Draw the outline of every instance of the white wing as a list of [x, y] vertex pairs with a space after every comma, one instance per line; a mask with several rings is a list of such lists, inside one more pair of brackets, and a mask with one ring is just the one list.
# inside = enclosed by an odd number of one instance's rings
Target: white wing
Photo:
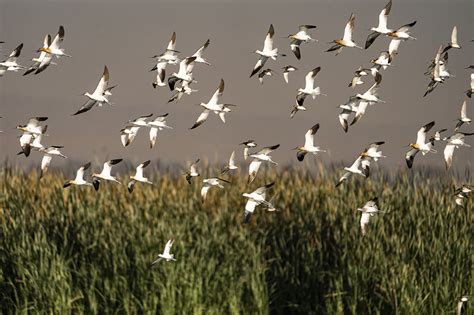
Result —
[[50, 49], [55, 50], [59, 49], [59, 47], [62, 42], [64, 38], [64, 30], [63, 26], [60, 26], [57, 34], [53, 40], [53, 41], [49, 47]]
[[264, 46], [263, 50], [266, 51], [272, 51], [273, 49], [273, 43], [274, 29], [272, 24], [271, 23], [269, 30], [267, 34], [264, 42]]
[[107, 66], [105, 66], [104, 69], [103, 74], [94, 92], [93, 91], [93, 95], [98, 95], [102, 96], [108, 85], [109, 81], [109, 72]]
[[218, 114], [223, 123], [226, 123], [225, 116], [225, 112], [219, 112], [219, 114]]
[[43, 173], [46, 172], [51, 162], [52, 158], [52, 156], [48, 154], [44, 154], [44, 155], [41, 162], [41, 169]]
[[76, 181], [79, 181], [84, 179], [84, 175], [85, 171], [86, 170], [90, 167], [91, 163], [90, 162], [82, 166], [77, 170], [76, 175]]
[[193, 129], [199, 126], [204, 123], [207, 119], [209, 115], [210, 111], [207, 109], [205, 109], [200, 115], [197, 119], [195, 123], [190, 129]]
[[201, 192], [202, 202], [204, 202], [206, 198], [208, 192], [211, 186], [207, 185], [209, 184], [204, 184], [202, 188], [201, 187]]
[[452, 31], [451, 38], [451, 45], [458, 45], [457, 38], [457, 26], [454, 26]]
[[461, 119], [467, 119], [466, 101], [464, 101], [461, 109]]
[[220, 83], [217, 89], [211, 98], [209, 102], [210, 106], [211, 104], [214, 105], [219, 104], [219, 100], [223, 93], [225, 85], [223, 79], [221, 79]]
[[172, 36], [168, 44], [167, 49], [168, 50], [175, 50], [176, 44], [176, 34], [177, 33], [173, 32]]
[[154, 127], [151, 127], [149, 133], [150, 144], [150, 148], [153, 148], [156, 142], [156, 140], [158, 132], [158, 128]]
[[416, 144], [420, 145], [424, 145], [426, 141], [426, 133], [433, 127], [435, 123], [433, 122], [431, 122], [424, 126], [418, 131], [417, 136]]
[[448, 143], [445, 148], [444, 151], [444, 157], [445, 161], [446, 169], [449, 169], [450, 168], [452, 164], [454, 151], [455, 149], [455, 145]]
[[245, 210], [249, 212], [253, 213], [257, 204], [253, 199], [248, 199], [245, 206]]
[[254, 180], [261, 165], [262, 161], [257, 159], [253, 159], [249, 166], [249, 182], [251, 182]]
[[202, 57], [202, 55], [205, 50], [209, 45], [210, 44], [210, 40], [208, 39], [203, 46], [198, 49], [193, 55], [193, 57]]
[[356, 16], [352, 13], [345, 27], [343, 38], [344, 41], [352, 41], [352, 34], [354, 27], [355, 17]]
[[191, 163], [190, 169], [190, 173], [197, 173], [197, 171], [196, 167], [200, 160], [201, 159], [197, 159], [192, 165]]
[[163, 254], [165, 256], [166, 256], [170, 255], [170, 251], [173, 244], [173, 240], [168, 240], [168, 241], [165, 246], [165, 248]]
[[229, 164], [227, 165], [231, 166], [235, 166], [235, 151], [233, 151], [231, 155], [229, 160]]
[[387, 29], [387, 24], [388, 16], [390, 12], [392, 3], [392, 1], [390, 0], [381, 12], [380, 11], [379, 18], [379, 23], [378, 28], [383, 29]]
[[305, 137], [305, 142], [304, 146], [307, 147], [313, 147], [314, 145], [314, 136], [318, 130], [319, 128], [319, 124], [316, 124], [310, 129], [306, 132]]
[[398, 53], [398, 49], [401, 42], [401, 40], [395, 38], [391, 40], [389, 46], [389, 54], [392, 56], [396, 55]]

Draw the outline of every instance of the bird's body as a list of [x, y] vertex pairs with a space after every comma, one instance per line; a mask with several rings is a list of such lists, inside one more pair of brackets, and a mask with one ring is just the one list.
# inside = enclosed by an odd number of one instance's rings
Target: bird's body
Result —
[[162, 260], [169, 261], [176, 261], [173, 254], [170, 253], [171, 248], [174, 242], [174, 240], [168, 240], [168, 241], [165, 246], [165, 248], [162, 254], [159, 254], [157, 258], [151, 263], [151, 266], [155, 265], [158, 262]]
[[258, 205], [262, 204], [268, 207], [274, 206], [267, 201], [266, 200], [266, 191], [275, 184], [271, 183], [264, 186], [260, 187], [251, 193], [242, 193], [243, 197], [247, 198], [247, 203], [246, 201], [244, 216], [242, 222], [244, 223], [248, 223], [255, 209]]
[[360, 225], [362, 236], [365, 236], [367, 233], [367, 227], [371, 217], [375, 215], [380, 212], [381, 212], [378, 208], [377, 202], [379, 198], [375, 197], [368, 201], [362, 208], [358, 208], [357, 210], [361, 212]]
[[297, 158], [300, 162], [304, 160], [305, 155], [308, 153], [315, 155], [319, 152], [327, 152], [324, 150], [320, 149], [320, 147], [314, 145], [314, 137], [317, 132], [319, 129], [319, 123], [317, 123], [308, 130], [305, 135], [305, 142], [303, 146], [296, 147], [295, 150], [297, 150]]
[[467, 104], [465, 100], [461, 108], [461, 116], [462, 117], [458, 118], [458, 121], [455, 127], [455, 131], [458, 131], [464, 123], [465, 124], [470, 124], [472, 120], [470, 119], [472, 118], [467, 117], [467, 107], [466, 109]]
[[90, 168], [91, 163], [89, 162], [80, 167], [77, 171], [76, 173], [76, 177], [72, 180], [68, 180], [63, 186], [63, 188], [66, 188], [72, 185], [83, 186], [92, 186], [92, 183], [87, 182], [84, 178], [85, 171]]
[[123, 160], [121, 159], [113, 159], [104, 163], [103, 166], [101, 173], [94, 173], [91, 175], [93, 179], [93, 184], [95, 189], [98, 190], [100, 181], [101, 180], [111, 181], [116, 183], [121, 184], [117, 179], [117, 178], [111, 175], [111, 171], [113, 166], [121, 162]]
[[248, 183], [249, 183], [253, 182], [260, 167], [262, 163], [262, 162], [266, 162], [271, 163], [276, 165], [279, 163], [274, 162], [269, 154], [280, 146], [279, 144], [271, 146], [265, 147], [259, 151], [253, 154], [248, 155], [253, 158], [249, 166], [248, 175], [249, 173], [248, 179]]
[[129, 192], [132, 193], [133, 190], [136, 182], [144, 183], [149, 184], [153, 184], [148, 178], [144, 177], [143, 173], [144, 169], [145, 168], [150, 164], [150, 160], [148, 160], [144, 162], [137, 166], [135, 175], [130, 176], [131, 181], [129, 183], [127, 187]]
[[221, 175], [228, 173], [230, 171], [238, 169], [238, 167], [235, 162], [235, 152], [234, 150], [231, 154], [231, 155], [227, 164], [226, 165], [223, 169], [221, 173]]
[[353, 32], [355, 24], [355, 15], [352, 13], [345, 27], [344, 34], [342, 39], [338, 39], [333, 41], [334, 45], [327, 50], [327, 52], [336, 51], [336, 55], [338, 55], [344, 47], [352, 48], [356, 48], [363, 49], [363, 48], [357, 45], [352, 39]]
[[49, 146], [51, 147], [42, 148], [38, 150], [45, 153], [44, 154], [41, 163], [41, 167], [40, 178], [42, 178], [47, 171], [52, 160], [53, 156], [59, 156], [63, 158], [68, 158], [59, 150], [64, 147], [61, 146]]
[[95, 106], [101, 106], [105, 103], [112, 105], [107, 97], [111, 95], [110, 91], [113, 87], [108, 89], [109, 79], [109, 71], [107, 66], [104, 66], [103, 74], [96, 88], [93, 93], [86, 92], [86, 93], [82, 94], [88, 98], [88, 99], [79, 110], [72, 115], [77, 115], [86, 112], [90, 110]]
[[212, 177], [214, 178], [209, 178], [203, 179], [203, 185], [201, 189], [202, 204], [203, 203], [204, 203], [206, 199], [207, 195], [208, 192], [211, 187], [217, 187], [222, 189], [224, 188], [223, 183], [230, 183], [230, 182], [224, 179], [216, 177]]
[[268, 59], [277, 60], [275, 59], [279, 56], [285, 56], [283, 55], [278, 53], [278, 48], [273, 48], [273, 44], [274, 42], [273, 38], [275, 33], [274, 30], [272, 23], [269, 28], [269, 30], [265, 38], [263, 50], [262, 51], [258, 50], [255, 51], [256, 54], [260, 55], [260, 56], [251, 73], [250, 77], [251, 77], [260, 71], [263, 67]]
[[165, 129], [173, 129], [173, 128], [167, 125], [166, 119], [168, 115], [168, 113], [158, 116], [153, 120], [147, 123], [147, 126], [150, 127], [149, 135], [150, 143], [150, 148], [153, 148], [156, 142], [158, 131], [161, 131]]
[[8, 56], [7, 59], [4, 60], [0, 62], [0, 78], [4, 75], [6, 71], [11, 71], [16, 72], [20, 70], [25, 68], [25, 67], [18, 64], [17, 60], [21, 53], [23, 47], [23, 43], [22, 43], [14, 49]]
[[291, 34], [287, 37], [291, 39], [290, 46], [290, 48], [298, 60], [302, 59], [301, 58], [300, 45], [303, 43], [313, 42], [318, 40], [313, 39], [308, 33], [308, 30], [317, 28], [313, 25], [300, 25], [299, 28], [298, 32], [295, 34]]
[[389, 1], [380, 13], [379, 16], [379, 22], [377, 27], [373, 27], [370, 29], [372, 33], [368, 35], [365, 45], [365, 49], [369, 48], [379, 35], [386, 35], [391, 32], [393, 32], [393, 30], [388, 28], [387, 26], [388, 16], [390, 12], [392, 4], [392, 0], [389, 0]]
[[282, 68], [283, 70], [283, 76], [286, 83], [289, 83], [289, 73], [294, 71], [299, 70], [296, 67], [289, 65]]
[[254, 140], [250, 139], [250, 140], [245, 141], [241, 143], [240, 144], [240, 145], [244, 145], [244, 158], [246, 161], [249, 156], [249, 152], [250, 148], [253, 148], [257, 146], [257, 144]]
[[[64, 27], [61, 25], [59, 29], [57, 34], [49, 46], [50, 47], [43, 47], [38, 49], [38, 52], [46, 52], [47, 54], [54, 55], [59, 58], [64, 56], [67, 57], [71, 57], [70, 55], [66, 54], [64, 49], [60, 48], [60, 46], [62, 43], [64, 39], [65, 32], [64, 31]], [[40, 66], [39, 70], [42, 67]]]
[[195, 162], [190, 165], [189, 171], [188, 171], [185, 173], [186, 179], [189, 184], [191, 184], [191, 181], [193, 177], [197, 177], [200, 176], [200, 175], [197, 170], [197, 165], [200, 161], [200, 159], [197, 159]]
[[415, 143], [410, 143], [411, 150], [407, 152], [405, 157], [408, 167], [411, 168], [413, 164], [415, 156], [418, 152], [422, 152], [423, 156], [430, 152], [434, 153], [436, 152], [433, 148], [433, 142], [431, 141], [426, 142], [426, 136], [430, 129], [434, 126], [435, 122], [433, 121], [420, 128], [417, 134], [417, 139]]

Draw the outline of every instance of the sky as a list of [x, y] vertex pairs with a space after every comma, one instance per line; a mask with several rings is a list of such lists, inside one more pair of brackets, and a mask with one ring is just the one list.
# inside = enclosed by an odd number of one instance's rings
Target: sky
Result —
[[[293, 148], [304, 143], [304, 133], [317, 122], [321, 126], [316, 136], [316, 143], [329, 152], [307, 159], [313, 161], [350, 163], [371, 142], [384, 140], [383, 153], [388, 157], [379, 163], [388, 168], [405, 168], [406, 145], [415, 141], [418, 128], [433, 120], [437, 122], [433, 130], [454, 127], [469, 84], [470, 71], [464, 69], [473, 62], [473, 1], [393, 1], [388, 25], [394, 28], [416, 20], [412, 33], [417, 40], [402, 43], [392, 67], [382, 72], [383, 80], [378, 94], [386, 103], [371, 106], [364, 117], [345, 134], [338, 121], [339, 106], [355, 93], [363, 93], [371, 84], [371, 79], [354, 90], [347, 86], [359, 64], [367, 67], [380, 51], [388, 49], [389, 39], [381, 37], [367, 50], [346, 49], [338, 56], [326, 52], [330, 41], [341, 37], [348, 18], [353, 11], [356, 17], [354, 40], [363, 46], [370, 27], [377, 25], [379, 13], [387, 1], [112, 1], [108, 0], [88, 1], [0, 0], [0, 41], [4, 41], [1, 54], [6, 55], [22, 41], [24, 46], [19, 62], [27, 67], [47, 32], [55, 36], [60, 24], [65, 26], [65, 38], [62, 46], [73, 58], [61, 58], [56, 66], [51, 66], [41, 74], [23, 77], [20, 73], [8, 73], [0, 79], [0, 135], [0, 160], [7, 160], [21, 167], [39, 164], [42, 156], [34, 151], [28, 159], [15, 155], [19, 150], [17, 124], [24, 123], [32, 116], [48, 116], [48, 135], [42, 142], [46, 145], [64, 145], [63, 151], [72, 161], [100, 163], [110, 158], [124, 158], [135, 164], [149, 159], [168, 164], [184, 164], [197, 158], [223, 162], [236, 149], [239, 162], [243, 160], [241, 141], [254, 138], [260, 147], [280, 143], [281, 147], [272, 154], [274, 160], [284, 165], [298, 163]], [[183, 97], [179, 103], [166, 104], [172, 93], [166, 88], [153, 89], [151, 84], [155, 79], [155, 72], [149, 72], [155, 61], [149, 57], [164, 50], [173, 31], [177, 32], [177, 49], [182, 57], [193, 54], [208, 38], [212, 42], [205, 54], [212, 66], [197, 64], [194, 71], [196, 93]], [[456, 75], [426, 97], [422, 98], [429, 80], [423, 73], [439, 46], [448, 42], [454, 25], [458, 26], [458, 39], [463, 49], [450, 51], [448, 69]], [[156, 115], [169, 113], [168, 124], [175, 129], [160, 132], [155, 149], [149, 149], [148, 132], [141, 129], [133, 144], [125, 148], [120, 143], [120, 131], [130, 119], [152, 113]], [[258, 57], [252, 52], [262, 48], [265, 35], [271, 22], [275, 29], [275, 47], [288, 55], [265, 65], [279, 73], [273, 77], [266, 77], [263, 85], [249, 75]], [[78, 116], [70, 116], [87, 100], [81, 93], [94, 91], [105, 65], [110, 69], [110, 85], [118, 84], [111, 99], [114, 107], [104, 106]], [[209, 101], [222, 77], [226, 84], [222, 102], [238, 105], [227, 116], [227, 123], [223, 124], [216, 115], [211, 115], [205, 124], [194, 130], [189, 130], [202, 110], [196, 104]], [[294, 119], [288, 119], [298, 88], [303, 86], [306, 73], [317, 66], [322, 66], [315, 82], [327, 96], [306, 100], [307, 112], [298, 112]], [[319, 42], [302, 45], [302, 58], [299, 62], [290, 51], [287, 35], [295, 32], [300, 24], [313, 24], [318, 27], [310, 33]], [[437, 145], [438, 153], [416, 158], [414, 168], [424, 165], [444, 167], [442, 146]], [[473, 149], [462, 148], [455, 152], [454, 168], [463, 169], [472, 164], [474, 154]], [[290, 84], [284, 83], [281, 67], [291, 64], [300, 70], [290, 74]], [[468, 100], [468, 116], [474, 117], [474, 100]], [[61, 167], [65, 161], [57, 159], [51, 165]], [[178, 69], [168, 66], [167, 73]], [[472, 124], [464, 131], [474, 131]]]

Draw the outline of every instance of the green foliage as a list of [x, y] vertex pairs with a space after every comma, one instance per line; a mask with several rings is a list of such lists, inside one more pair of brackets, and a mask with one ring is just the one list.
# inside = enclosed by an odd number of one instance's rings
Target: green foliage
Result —
[[[88, 187], [61, 188], [66, 176], [53, 172], [39, 181], [36, 173], [26, 174], [10, 168], [1, 170], [0, 190], [0, 313], [150, 313], [173, 314], [265, 314], [269, 313], [334, 314], [437, 314], [454, 313], [458, 296], [473, 293], [472, 260], [472, 200], [468, 201], [465, 208], [456, 207], [453, 197], [454, 182], [417, 173], [411, 175], [387, 174], [362, 182], [355, 176], [336, 190], [337, 172], [320, 170], [317, 176], [305, 171], [287, 170], [277, 173], [260, 173], [256, 184], [246, 185], [244, 176], [232, 178], [232, 184], [224, 190], [211, 189], [205, 204], [201, 205], [199, 180], [189, 186], [184, 179], [167, 174], [155, 173], [153, 186], [137, 184], [134, 194], [128, 194], [125, 185], [103, 184], [99, 193]], [[240, 222], [245, 201], [241, 194], [273, 180], [277, 181], [269, 195], [276, 195], [277, 213], [257, 208], [250, 224], [244, 227]], [[355, 210], [373, 196], [379, 196], [380, 209], [388, 211], [372, 218], [367, 235], [362, 238], [359, 228], [360, 214]], [[172, 249], [177, 261], [149, 265], [171, 237], [176, 240]]]

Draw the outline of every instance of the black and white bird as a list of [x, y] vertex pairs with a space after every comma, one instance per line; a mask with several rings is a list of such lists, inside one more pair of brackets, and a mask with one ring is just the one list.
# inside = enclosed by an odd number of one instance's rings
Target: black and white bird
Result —
[[210, 44], [210, 40], [209, 39], [191, 56], [196, 58], [195, 61], [197, 63], [203, 63], [207, 65], [212, 65], [202, 56], [209, 45]]
[[468, 117], [467, 116], [467, 105], [466, 101], [464, 101], [461, 108], [461, 116], [462, 117], [458, 118], [458, 121], [455, 127], [455, 131], [458, 131], [464, 123], [465, 124], [470, 124], [472, 120]]
[[235, 151], [233, 151], [230, 156], [228, 163], [225, 166], [221, 172], [221, 175], [225, 174], [231, 171], [238, 169], [238, 167], [235, 161]]
[[153, 184], [148, 178], [144, 177], [144, 168], [145, 168], [150, 164], [150, 160], [148, 160], [144, 162], [137, 166], [135, 174], [130, 176], [131, 181], [129, 182], [127, 186], [129, 193], [132, 193], [135, 185], [137, 182], [149, 184]]
[[[61, 25], [59, 29], [57, 34], [51, 43], [47, 48], [43, 47], [39, 48], [36, 52], [45, 52], [48, 54], [56, 56], [57, 58], [65, 56], [66, 57], [71, 57], [70, 55], [66, 54], [64, 49], [60, 48], [60, 46], [62, 43], [64, 39], [65, 34], [64, 27]], [[42, 67], [40, 66], [39, 70]]]
[[170, 253], [172, 245], [173, 245], [174, 241], [175, 240], [168, 240], [168, 241], [165, 246], [163, 253], [158, 255], [158, 259], [157, 257], [151, 264], [151, 266], [155, 265], [157, 263], [162, 260], [169, 261], [176, 261], [173, 254]]
[[276, 72], [269, 68], [266, 68], [268, 69], [263, 70], [258, 74], [258, 78], [260, 83], [263, 84], [264, 78], [266, 76], [273, 76]]
[[444, 47], [442, 52], [444, 53], [448, 51], [449, 49], [453, 48], [457, 49], [461, 49], [461, 47], [458, 43], [457, 36], [457, 26], [454, 26], [451, 35], [451, 39], [449, 43]]
[[111, 88], [108, 88], [109, 80], [109, 71], [107, 66], [104, 66], [103, 74], [96, 88], [93, 93], [85, 92], [83, 95], [89, 98], [88, 99], [77, 112], [72, 115], [77, 115], [86, 112], [90, 110], [95, 106], [101, 106], [105, 103], [111, 105], [112, 105], [108, 98], [111, 94], [110, 92]]
[[392, 4], [392, 0], [389, 0], [389, 1], [382, 10], [379, 15], [379, 20], [378, 25], [377, 27], [373, 27], [369, 30], [374, 31], [368, 35], [365, 45], [365, 49], [368, 49], [379, 36], [388, 34], [389, 32], [393, 32], [393, 30], [388, 28], [387, 25], [388, 16], [390, 12]]
[[24, 66], [17, 64], [17, 60], [21, 53], [23, 47], [23, 43], [22, 43], [14, 49], [8, 56], [7, 59], [4, 60], [0, 62], [0, 78], [4, 75], [6, 71], [11, 71], [16, 72], [25, 68]]
[[249, 166], [248, 173], [248, 182], [249, 184], [253, 182], [262, 163], [263, 162], [271, 163], [275, 165], [278, 165], [278, 163], [274, 162], [269, 154], [275, 150], [279, 148], [280, 144], [276, 144], [276, 145], [265, 147], [259, 151], [253, 154], [248, 155], [253, 158]]
[[344, 32], [343, 38], [332, 41], [333, 42], [330, 42], [335, 44], [327, 50], [327, 52], [336, 51], [336, 55], [337, 55], [341, 52], [344, 47], [355, 48], [363, 49], [363, 48], [357, 45], [352, 39], [355, 23], [355, 15], [352, 13], [345, 27]]
[[251, 193], [242, 193], [243, 197], [247, 198], [247, 201], [245, 207], [244, 215], [241, 223], [247, 224], [250, 220], [253, 213], [256, 207], [257, 206], [262, 204], [269, 208], [274, 207], [270, 202], [266, 201], [266, 191], [275, 184], [271, 183], [260, 187]]
[[80, 167], [77, 171], [76, 173], [76, 177], [72, 180], [68, 180], [63, 186], [63, 188], [66, 188], [72, 185], [85, 186], [92, 186], [92, 183], [88, 182], [84, 179], [85, 171], [89, 169], [91, 165], [90, 161]]
[[365, 236], [367, 233], [367, 227], [369, 223], [371, 217], [383, 211], [380, 211], [377, 204], [379, 198], [375, 197], [374, 197], [365, 204], [362, 208], [358, 208], [357, 210], [361, 212], [360, 225], [362, 236]]
[[283, 76], [286, 83], [289, 83], [289, 73], [292, 72], [299, 70], [295, 67], [290, 65], [286, 65], [288, 66], [283, 67]]
[[222, 189], [224, 188], [223, 183], [230, 183], [230, 182], [224, 179], [216, 177], [212, 177], [214, 178], [209, 178], [203, 179], [203, 185], [201, 189], [202, 204], [203, 203], [204, 205], [208, 192], [211, 187], [217, 187]]
[[123, 160], [121, 159], [113, 159], [104, 163], [103, 166], [101, 173], [93, 173], [91, 176], [93, 180], [93, 185], [96, 191], [99, 190], [101, 180], [111, 181], [116, 183], [121, 184], [117, 179], [117, 178], [111, 175], [111, 171], [113, 166], [121, 162]]
[[415, 143], [410, 143], [409, 146], [412, 149], [406, 153], [405, 158], [408, 168], [412, 168], [415, 156], [418, 152], [422, 152], [423, 155], [426, 155], [428, 153], [436, 153], [436, 150], [433, 149], [434, 143], [434, 139], [430, 141], [426, 142], [426, 138], [427, 134], [436, 123], [433, 121], [420, 128], [417, 134], [417, 138]]
[[190, 184], [193, 177], [197, 177], [201, 175], [199, 173], [197, 170], [197, 165], [200, 161], [200, 159], [198, 159], [193, 163], [191, 164], [188, 171], [184, 174], [186, 177], [187, 182]]
[[474, 135], [474, 133], [457, 132], [449, 137], [442, 139], [447, 142], [447, 143], [444, 150], [444, 155], [446, 170], [448, 170], [451, 166], [453, 161], [454, 151], [456, 148], [465, 147], [470, 147], [470, 145], [466, 143], [465, 142], [465, 137], [468, 136]]
[[314, 42], [318, 40], [312, 38], [308, 33], [308, 30], [313, 29], [317, 28], [316, 27], [315, 25], [300, 25], [297, 33], [288, 35], [288, 39], [289, 37], [291, 39], [290, 44], [290, 48], [298, 60], [302, 59], [301, 58], [300, 45], [303, 43]]
[[[36, 73], [39, 73], [46, 69], [51, 63], [52, 55], [45, 52], [46, 51], [41, 51], [38, 57], [32, 59], [33, 63], [34, 64], [30, 65], [23, 75], [24, 76], [36, 71]], [[44, 38], [43, 43], [43, 48], [47, 48], [50, 46], [51, 42], [51, 37], [48, 33]], [[41, 64], [42, 65], [42, 69], [40, 72], [39, 70]]]
[[269, 58], [275, 61], [278, 56], [286, 56], [283, 54], [278, 53], [278, 48], [273, 48], [274, 40], [274, 33], [275, 35], [273, 24], [271, 24], [268, 31], [264, 41], [264, 46], [262, 51], [258, 50], [255, 51], [256, 54], [260, 55], [260, 56], [251, 73], [250, 76], [251, 77], [260, 71], [263, 67], [268, 59]]
[[309, 153], [315, 155], [319, 152], [326, 152], [326, 150], [319, 149], [321, 148], [319, 147], [314, 145], [314, 137], [317, 132], [318, 131], [320, 126], [318, 122], [313, 126], [306, 132], [305, 137], [305, 142], [303, 146], [299, 146], [294, 149], [297, 150], [297, 158], [299, 162], [303, 161], [306, 154]]
[[339, 186], [350, 178], [352, 174], [357, 174], [362, 176], [365, 178], [369, 177], [370, 171], [370, 158], [368, 157], [364, 157], [363, 155], [359, 155], [357, 158], [350, 167], [344, 167], [344, 171], [345, 171], [341, 177], [336, 185], [336, 187], [340, 187]]
[[150, 144], [150, 148], [153, 148], [156, 142], [158, 131], [161, 131], [165, 129], [173, 129], [172, 127], [168, 126], [166, 120], [168, 116], [168, 112], [167, 114], [160, 115], [151, 121], [147, 122], [147, 126], [150, 128], [149, 135]]
[[59, 156], [63, 158], [68, 158], [59, 150], [64, 147], [62, 146], [50, 146], [48, 147], [39, 149], [39, 151], [43, 152], [44, 154], [41, 163], [41, 167], [40, 178], [42, 178], [47, 171], [52, 160], [53, 156]]
[[241, 143], [240, 144], [240, 145], [244, 145], [244, 151], [243, 149], [244, 156], [244, 158], [246, 161], [249, 156], [249, 152], [250, 148], [253, 148], [257, 146], [257, 144], [254, 140], [250, 139], [250, 140], [245, 141]]

